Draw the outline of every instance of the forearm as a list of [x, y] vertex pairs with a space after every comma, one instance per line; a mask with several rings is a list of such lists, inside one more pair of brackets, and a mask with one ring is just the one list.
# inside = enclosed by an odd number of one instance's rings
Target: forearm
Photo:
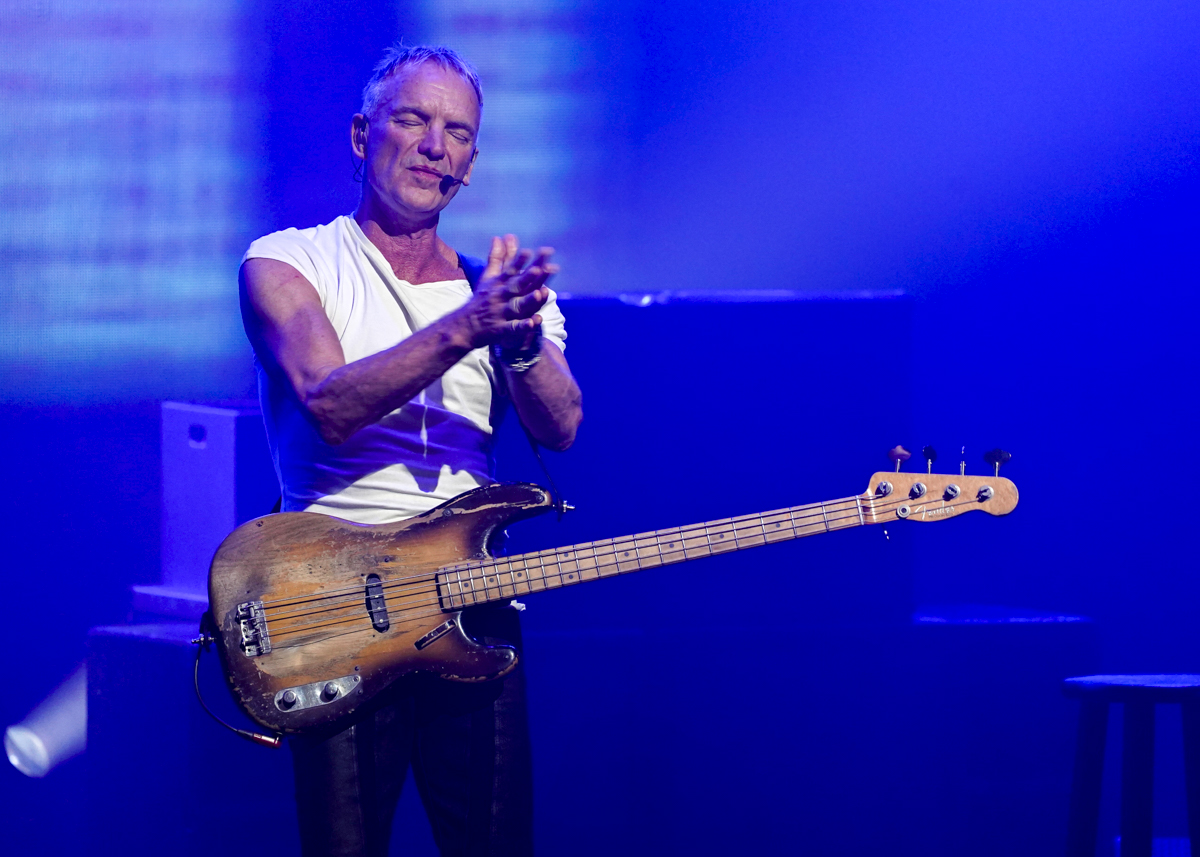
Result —
[[581, 393], [561, 351], [553, 344], [547, 342], [542, 345], [542, 359], [522, 374], [503, 368], [513, 404], [522, 422], [538, 442], [550, 449], [562, 451], [571, 446], [582, 418]]
[[374, 423], [411, 400], [469, 353], [472, 349], [471, 338], [461, 318], [452, 314], [419, 331], [392, 348], [339, 367], [330, 372], [302, 398], [312, 421], [327, 444], [340, 444], [361, 428]]

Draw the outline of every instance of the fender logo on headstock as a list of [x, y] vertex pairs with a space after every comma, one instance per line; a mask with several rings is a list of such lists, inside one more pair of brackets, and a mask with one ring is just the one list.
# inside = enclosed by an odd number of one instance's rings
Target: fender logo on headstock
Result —
[[945, 501], [943, 501], [943, 506], [933, 509], [928, 509], [923, 505], [915, 509], [914, 512], [920, 515], [922, 520], [926, 520], [931, 517], [937, 517], [948, 516], [956, 514], [956, 508], [951, 505], [945, 505]]

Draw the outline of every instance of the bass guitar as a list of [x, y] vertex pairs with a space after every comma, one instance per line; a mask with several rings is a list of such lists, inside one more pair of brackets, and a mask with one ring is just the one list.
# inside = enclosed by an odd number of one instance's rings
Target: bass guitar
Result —
[[533, 484], [499, 484], [467, 492], [428, 512], [399, 523], [369, 527], [314, 513], [278, 513], [247, 522], [225, 538], [210, 567], [209, 595], [218, 652], [235, 699], [254, 721], [278, 733], [295, 733], [331, 723], [352, 714], [403, 675], [423, 670], [453, 681], [473, 682], [499, 678], [513, 669], [518, 657], [512, 646], [480, 644], [463, 630], [462, 609], [636, 571], [842, 529], [901, 520], [933, 523], [976, 510], [995, 515], [1011, 513], [1019, 500], [1015, 484], [1003, 477], [880, 472], [873, 475], [863, 495], [495, 559], [488, 551], [490, 537], [508, 524], [555, 508], [550, 493]]

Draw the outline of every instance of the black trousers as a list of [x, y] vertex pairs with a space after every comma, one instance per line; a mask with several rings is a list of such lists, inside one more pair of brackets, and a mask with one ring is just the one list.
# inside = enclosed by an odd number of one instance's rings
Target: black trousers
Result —
[[[291, 738], [302, 852], [305, 857], [386, 857], [392, 822], [409, 765], [431, 824], [433, 836], [443, 857], [527, 857], [532, 854], [532, 782], [523, 670], [521, 665], [503, 679], [469, 685], [423, 675], [404, 678], [375, 706], [339, 732]], [[475, 608], [464, 613], [464, 627], [476, 638], [488, 643], [511, 642], [520, 649], [519, 612], [511, 608]]]

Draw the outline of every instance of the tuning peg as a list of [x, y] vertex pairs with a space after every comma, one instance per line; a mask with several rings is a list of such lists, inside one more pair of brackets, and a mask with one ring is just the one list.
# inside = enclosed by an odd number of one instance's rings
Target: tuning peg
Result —
[[965, 457], [965, 446], [963, 446], [960, 453], [961, 460], [960, 461], [960, 476], [965, 475], [966, 464]]
[[927, 473], [932, 474], [932, 466], [937, 458], [937, 453], [933, 446], [925, 446], [922, 450], [922, 454], [927, 461]]
[[896, 472], [899, 472], [902, 462], [906, 461], [911, 457], [911, 453], [906, 450], [903, 446], [898, 445], [888, 452], [888, 457], [896, 464]]
[[998, 477], [1000, 467], [1011, 459], [1011, 454], [999, 448], [996, 448], [984, 454], [983, 459], [988, 463], [994, 465], [994, 473]]

